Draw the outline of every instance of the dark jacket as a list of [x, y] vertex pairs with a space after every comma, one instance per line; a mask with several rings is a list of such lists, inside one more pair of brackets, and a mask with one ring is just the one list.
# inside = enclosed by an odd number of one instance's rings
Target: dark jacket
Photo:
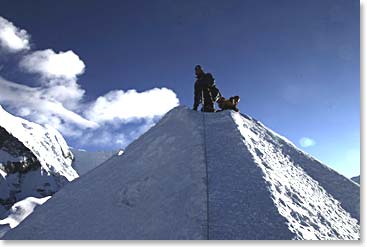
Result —
[[215, 82], [213, 76], [209, 73], [205, 73], [196, 79], [194, 90], [194, 110], [198, 107], [200, 103], [205, 104], [213, 104], [213, 99], [211, 95], [210, 90], [212, 87], [215, 87]]

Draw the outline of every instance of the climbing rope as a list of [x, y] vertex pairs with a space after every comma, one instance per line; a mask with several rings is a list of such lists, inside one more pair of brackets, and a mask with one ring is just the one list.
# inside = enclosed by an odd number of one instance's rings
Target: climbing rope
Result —
[[205, 171], [206, 173], [206, 187], [207, 201], [206, 206], [207, 204], [207, 237], [208, 241], [210, 239], [209, 232], [209, 181], [208, 170], [207, 155], [207, 151], [206, 132], [206, 119], [205, 117], [206, 113], [204, 112], [202, 113], [203, 117], [203, 134], [204, 152]]

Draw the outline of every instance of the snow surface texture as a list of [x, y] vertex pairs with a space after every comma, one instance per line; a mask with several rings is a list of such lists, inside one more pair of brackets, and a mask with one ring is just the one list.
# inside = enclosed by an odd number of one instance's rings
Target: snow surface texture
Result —
[[288, 141], [271, 131], [255, 120], [229, 111], [217, 113], [205, 113], [195, 112], [183, 107], [177, 107], [169, 112], [161, 121], [129, 146], [121, 156], [115, 156], [82, 177], [67, 185], [19, 225], [4, 235], [5, 239], [359, 239], [359, 186], [301, 151]]
[[[92, 152], [83, 150], [75, 149], [71, 149], [72, 154], [73, 152], [74, 159], [72, 165], [79, 175], [81, 176], [85, 174], [110, 158], [115, 154], [117, 155], [116, 152], [112, 151], [102, 151]], [[122, 152], [124, 151], [118, 151], [120, 152], [118, 153]]]
[[[320, 185], [320, 184], [304, 171], [298, 160], [294, 160], [286, 155], [281, 149], [290, 147], [280, 145], [274, 138], [274, 134], [249, 118], [243, 117], [237, 113], [232, 113], [233, 117], [243, 137], [244, 143], [252, 155], [256, 164], [262, 169], [265, 179], [269, 185], [273, 200], [280, 214], [287, 219], [289, 228], [300, 239], [359, 239], [359, 229], [358, 220], [351, 217], [350, 213], [343, 209], [339, 202]], [[333, 189], [338, 191], [338, 187]]]
[[0, 106], [0, 126], [4, 128], [9, 133], [23, 143], [37, 158], [41, 164], [44, 171], [48, 173], [59, 174], [71, 181], [79, 176], [77, 173], [71, 166], [73, 158], [68, 146], [60, 133], [49, 125], [44, 127], [35, 123], [30, 122], [26, 120], [12, 115], [7, 112]]

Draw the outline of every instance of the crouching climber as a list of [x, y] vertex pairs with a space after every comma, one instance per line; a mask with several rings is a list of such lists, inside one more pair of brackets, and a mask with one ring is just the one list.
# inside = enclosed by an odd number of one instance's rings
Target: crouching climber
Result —
[[206, 112], [215, 112], [214, 103], [215, 102], [220, 98], [220, 93], [218, 89], [216, 88], [215, 81], [213, 77], [210, 73], [205, 73], [201, 66], [196, 64], [195, 69], [195, 74], [197, 79], [195, 83], [194, 90], [194, 102], [193, 109], [197, 111], [199, 104], [203, 104], [202, 105], [201, 111]]
[[237, 112], [240, 110], [237, 107], [238, 104], [240, 100], [240, 97], [238, 96], [232, 96], [234, 97], [230, 97], [228, 100], [223, 97], [220, 97], [218, 101], [217, 100], [218, 105], [221, 109], [222, 110], [233, 110]]

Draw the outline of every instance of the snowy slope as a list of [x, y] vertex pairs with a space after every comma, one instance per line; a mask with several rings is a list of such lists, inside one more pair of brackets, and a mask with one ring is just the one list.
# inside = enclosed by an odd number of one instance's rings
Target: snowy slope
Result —
[[298, 149], [291, 143], [252, 118], [229, 111], [217, 113], [205, 113], [195, 112], [183, 107], [177, 107], [169, 112], [160, 122], [128, 147], [123, 155], [114, 157], [72, 183], [68, 184], [18, 226], [5, 235], [5, 239], [360, 239], [359, 217], [359, 186]]
[[84, 175], [85, 174], [110, 158], [114, 155], [117, 155], [118, 153], [114, 151], [98, 151], [94, 152], [77, 149], [72, 148], [71, 151], [72, 152], [74, 157], [73, 161], [72, 166], [77, 172], [80, 176]]
[[[287, 219], [289, 228], [291, 231], [297, 234], [297, 238], [304, 239], [359, 239], [359, 204], [352, 208], [345, 200], [349, 201], [349, 195], [339, 193], [342, 189], [344, 183], [352, 193], [357, 190], [354, 185], [345, 178], [310, 157], [295, 149], [295, 146], [286, 140], [250, 118], [244, 117], [237, 113], [231, 113], [243, 138], [243, 142], [252, 155], [255, 162], [263, 171], [265, 181], [270, 185], [269, 187], [274, 202], [277, 207], [280, 214]], [[320, 186], [328, 180], [332, 182], [337, 180], [345, 182], [334, 187], [324, 187]], [[300, 160], [296, 155], [288, 156], [289, 149], [297, 152], [302, 156]], [[305, 167], [310, 165], [316, 168], [312, 170]], [[325, 170], [328, 171], [325, 176], [320, 176]], [[339, 202], [336, 198], [340, 198]]]
[[13, 136], [23, 143], [25, 147], [32, 151], [32, 152], [40, 163], [44, 171], [48, 173], [59, 174], [71, 181], [79, 176], [71, 167], [72, 159], [72, 154], [64, 139], [59, 132], [50, 126], [46, 126], [44, 127], [35, 123], [30, 122], [26, 120], [12, 115], [7, 112], [0, 106], [0, 126]]

